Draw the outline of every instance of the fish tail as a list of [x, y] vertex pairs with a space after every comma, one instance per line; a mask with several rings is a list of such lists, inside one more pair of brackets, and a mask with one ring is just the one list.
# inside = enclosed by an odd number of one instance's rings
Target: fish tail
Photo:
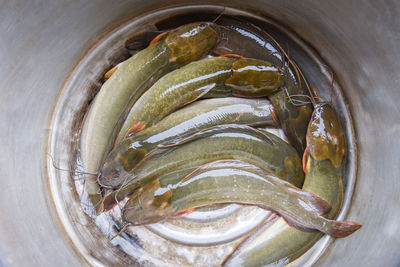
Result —
[[326, 232], [327, 234], [337, 238], [342, 238], [347, 236], [351, 234], [363, 226], [355, 222], [347, 221], [343, 222], [339, 221], [332, 221], [330, 228]]

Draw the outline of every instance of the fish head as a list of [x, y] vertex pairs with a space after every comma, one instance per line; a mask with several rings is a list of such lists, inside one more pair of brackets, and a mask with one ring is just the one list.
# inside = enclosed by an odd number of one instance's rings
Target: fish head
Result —
[[170, 206], [168, 201], [172, 195], [170, 189], [160, 188], [160, 184], [158, 179], [156, 179], [144, 185], [137, 190], [131, 195], [129, 200], [124, 207], [122, 216], [125, 221], [129, 222], [134, 225], [142, 225], [154, 223], [161, 221], [165, 219], [174, 214], [174, 209]]
[[213, 23], [207, 22], [199, 22], [184, 25], [168, 33], [164, 41], [167, 46], [170, 50], [170, 62], [179, 66], [179, 67], [187, 64], [188, 63], [199, 59], [207, 53], [217, 44], [218, 40], [218, 35], [216, 31], [212, 26]]
[[225, 84], [233, 89], [233, 95], [254, 97], [259, 96], [267, 96], [278, 90], [284, 83], [284, 78], [280, 70], [272, 64], [266, 61], [256, 59], [244, 58], [235, 60], [232, 64], [232, 76], [226, 80]]
[[128, 139], [125, 139], [120, 143], [107, 155], [103, 165], [100, 172], [99, 181], [100, 185], [107, 188], [117, 188], [121, 186], [127, 176], [128, 175], [133, 172], [134, 169], [137, 165], [145, 156], [147, 152], [144, 148]]
[[344, 133], [336, 113], [332, 105], [324, 101], [323, 103], [319, 103], [314, 107], [314, 111], [310, 120], [306, 136], [309, 153], [314, 159], [319, 161], [329, 159], [335, 167], [339, 167], [343, 162], [346, 152], [346, 143]]

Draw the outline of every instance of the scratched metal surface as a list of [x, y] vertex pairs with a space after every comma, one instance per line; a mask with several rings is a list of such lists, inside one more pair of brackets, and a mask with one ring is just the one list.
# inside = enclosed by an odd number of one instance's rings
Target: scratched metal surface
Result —
[[[121, 23], [144, 12], [174, 4], [186, 4], [193, 1], [174, 0], [170, 1], [30, 1], [1, 1], [0, 13], [0, 163], [2, 192], [0, 196], [0, 266], [83, 266], [87, 264], [74, 249], [59, 222], [48, 191], [45, 163], [45, 152], [50, 120], [58, 92], [69, 73], [88, 49], [103, 35]], [[400, 208], [399, 153], [400, 117], [399, 113], [400, 87], [400, 33], [400, 4], [394, 0], [381, 3], [372, 0], [358, 1], [339, 0], [335, 1], [301, 1], [279, 0], [231, 1], [221, 0], [212, 2], [261, 12], [286, 24], [314, 47], [335, 71], [342, 86], [354, 119], [359, 151], [358, 179], [348, 217], [363, 224], [363, 228], [348, 238], [333, 243], [317, 262], [316, 266], [400, 266], [400, 234]]]

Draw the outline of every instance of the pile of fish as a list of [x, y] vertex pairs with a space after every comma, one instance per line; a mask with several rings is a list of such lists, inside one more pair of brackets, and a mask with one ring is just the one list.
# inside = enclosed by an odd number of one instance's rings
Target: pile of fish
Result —
[[[252, 39], [236, 41], [245, 38], [246, 28], [222, 26], [209, 22], [187, 24], [154, 37], [148, 46], [106, 73], [106, 81], [92, 103], [81, 132], [81, 155], [84, 171], [100, 174], [85, 185], [90, 198], [100, 212], [107, 212], [119, 203], [125, 203], [122, 210], [122, 219], [132, 225], [150, 224], [190, 213], [197, 208], [220, 203], [233, 203], [256, 206], [276, 212], [277, 216], [266, 223], [267, 227], [244, 241], [248, 243], [244, 249], [233, 252], [223, 263], [257, 266], [273, 263], [287, 263], [297, 258], [324, 234], [336, 237], [345, 237], [360, 228], [358, 223], [334, 220], [341, 209], [346, 151], [345, 136], [334, 108], [329, 103], [321, 101], [315, 92], [309, 89], [301, 72], [273, 38], [259, 28], [253, 27], [268, 45], [261, 46]], [[265, 130], [266, 127], [282, 128], [289, 143]], [[304, 101], [295, 101], [292, 96], [303, 97]]]

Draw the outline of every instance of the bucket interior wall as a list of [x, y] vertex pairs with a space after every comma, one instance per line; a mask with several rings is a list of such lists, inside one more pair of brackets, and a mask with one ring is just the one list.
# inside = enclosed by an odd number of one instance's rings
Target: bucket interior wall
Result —
[[[48, 187], [45, 166], [45, 152], [50, 118], [59, 92], [69, 73], [90, 48], [103, 36], [120, 24], [152, 10], [173, 5], [195, 4], [195, 1], [36, 1], [26, 2], [17, 0], [3, 3], [0, 8], [0, 149], [0, 179], [3, 191], [0, 195], [0, 266], [78, 266], [86, 264], [73, 247], [62, 226], [53, 206]], [[313, 47], [332, 68], [343, 89], [354, 122], [358, 151], [358, 177], [348, 217], [362, 224], [363, 228], [348, 238], [333, 243], [317, 262], [317, 266], [398, 266], [400, 262], [399, 248], [400, 216], [399, 148], [400, 122], [399, 109], [400, 91], [400, 33], [400, 3], [396, 1], [350, 1], [346, 0], [328, 1], [291, 1], [287, 0], [251, 1], [233, 1], [208, 1], [208, 2], [242, 9], [272, 18], [286, 26]]]

